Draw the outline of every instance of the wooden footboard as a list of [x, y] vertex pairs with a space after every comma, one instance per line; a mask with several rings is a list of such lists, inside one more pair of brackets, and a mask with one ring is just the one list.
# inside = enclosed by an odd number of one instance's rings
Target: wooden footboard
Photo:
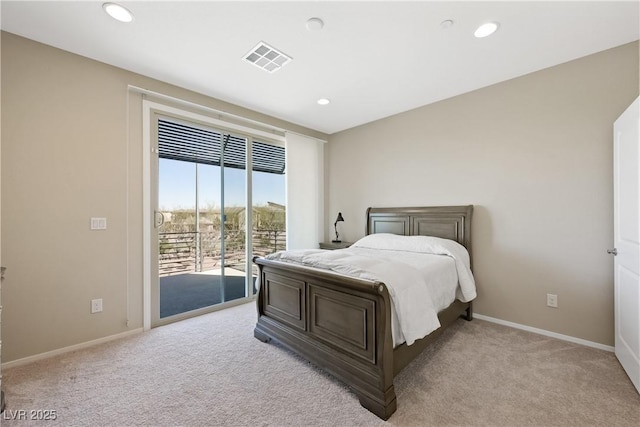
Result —
[[258, 320], [254, 332], [255, 337], [265, 342], [273, 339], [327, 371], [350, 386], [356, 393], [362, 405], [381, 418], [387, 420], [396, 409], [396, 397], [393, 385], [394, 368], [391, 329], [391, 300], [386, 286], [382, 283], [346, 277], [332, 272], [258, 258], [253, 258], [260, 270], [260, 286], [257, 304]]
[[363, 406], [381, 418], [386, 420], [395, 412], [397, 405], [393, 382], [394, 376], [412, 360], [450, 324], [462, 315], [471, 320], [471, 304], [457, 301], [438, 315], [443, 327], [410, 346], [402, 345], [394, 350], [391, 332], [391, 298], [384, 283], [347, 277], [328, 271], [254, 257], [254, 262], [259, 266], [260, 287], [257, 303], [258, 319], [254, 332], [255, 337], [265, 342], [273, 339], [327, 371], [351, 387]]

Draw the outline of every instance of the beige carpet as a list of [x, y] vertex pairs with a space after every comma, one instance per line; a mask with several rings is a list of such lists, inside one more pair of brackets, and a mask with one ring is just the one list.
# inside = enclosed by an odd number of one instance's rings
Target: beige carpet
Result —
[[[3, 386], [7, 395], [7, 411], [2, 418], [2, 426], [123, 426], [128, 425], [237, 426], [442, 426], [446, 425], [479, 426], [640, 426], [640, 398], [612, 353], [585, 347], [477, 320], [470, 322], [460, 320], [395, 379], [399, 410], [385, 423], [361, 407], [354, 394], [342, 384], [277, 345], [264, 344], [253, 338], [254, 304], [245, 304], [237, 307], [155, 329], [147, 333], [3, 371]], [[56, 410], [56, 421], [28, 421], [7, 419], [21, 410]]]

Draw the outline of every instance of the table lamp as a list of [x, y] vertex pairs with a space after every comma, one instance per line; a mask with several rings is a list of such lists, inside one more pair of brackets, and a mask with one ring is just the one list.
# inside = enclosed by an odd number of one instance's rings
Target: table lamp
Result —
[[337, 230], [337, 223], [340, 222], [344, 222], [344, 220], [341, 214], [341, 212], [339, 212], [336, 220], [334, 224], [335, 233], [336, 237], [335, 240], [332, 240], [333, 243], [339, 243], [342, 241], [340, 240], [339, 239], [339, 234]]

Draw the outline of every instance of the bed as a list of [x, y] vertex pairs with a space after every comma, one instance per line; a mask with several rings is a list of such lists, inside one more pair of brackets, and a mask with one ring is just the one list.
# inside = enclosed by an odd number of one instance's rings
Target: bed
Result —
[[[457, 300], [436, 314], [441, 326], [427, 336], [408, 345], [395, 343], [392, 334], [392, 302], [387, 285], [380, 281], [353, 277], [320, 268], [305, 266], [256, 256], [253, 260], [259, 270], [259, 290], [257, 300], [258, 319], [254, 332], [255, 337], [264, 342], [273, 340], [317, 365], [348, 385], [356, 394], [362, 406], [386, 421], [398, 409], [393, 382], [394, 377], [458, 318], [472, 319], [472, 303]], [[405, 236], [431, 236], [455, 241], [467, 249], [472, 267], [471, 234], [472, 205], [461, 206], [402, 208], [371, 208], [367, 209], [366, 236], [381, 233]]]

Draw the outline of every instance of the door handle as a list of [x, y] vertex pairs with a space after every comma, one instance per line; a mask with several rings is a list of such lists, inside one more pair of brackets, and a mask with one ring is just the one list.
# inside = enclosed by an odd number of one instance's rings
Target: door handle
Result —
[[618, 252], [617, 253], [617, 248], [612, 248], [614, 249], [608, 249], [607, 252], [609, 254], [613, 254], [611, 255], [617, 256]]
[[165, 220], [164, 214], [162, 212], [156, 211], [154, 212], [155, 216], [155, 227], [158, 228], [164, 224]]

